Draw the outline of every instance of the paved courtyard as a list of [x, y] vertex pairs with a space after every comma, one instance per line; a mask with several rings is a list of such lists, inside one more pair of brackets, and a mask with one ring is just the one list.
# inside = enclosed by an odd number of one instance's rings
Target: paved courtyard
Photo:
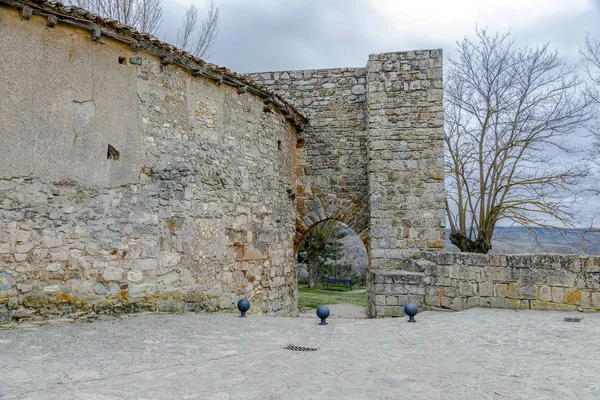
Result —
[[[332, 318], [328, 326], [319, 326], [316, 318], [270, 318], [253, 316], [243, 319], [233, 314], [140, 315], [87, 323], [59, 323], [0, 330], [0, 398], [12, 399], [369, 399], [600, 399], [600, 314], [473, 309], [457, 313], [425, 312], [417, 316], [418, 324], [407, 324], [405, 318], [377, 320]], [[298, 352], [284, 349], [288, 344], [319, 349], [311, 352]], [[581, 322], [566, 322], [564, 317], [582, 318]]]

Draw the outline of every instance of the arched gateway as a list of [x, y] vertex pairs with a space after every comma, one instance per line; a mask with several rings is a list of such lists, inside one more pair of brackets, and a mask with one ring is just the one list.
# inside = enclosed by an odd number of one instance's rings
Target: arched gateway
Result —
[[[417, 250], [444, 249], [444, 225], [442, 69], [442, 50], [425, 50], [371, 55], [365, 68], [347, 68], [320, 70], [284, 71], [248, 74], [250, 78], [282, 96], [308, 117], [308, 123], [298, 137], [296, 148], [297, 204], [296, 247], [308, 229], [326, 219], [332, 218], [347, 224], [362, 238], [369, 255], [369, 316], [402, 315], [402, 305], [415, 296], [423, 296], [420, 285], [412, 281], [423, 277], [405, 270], [403, 261]], [[390, 284], [398, 286], [407, 282], [420, 293], [390, 289]]]

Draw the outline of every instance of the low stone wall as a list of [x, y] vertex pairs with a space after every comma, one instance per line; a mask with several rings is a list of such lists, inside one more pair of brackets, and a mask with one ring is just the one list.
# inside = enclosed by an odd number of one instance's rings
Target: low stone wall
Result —
[[373, 316], [403, 316], [403, 305], [409, 302], [415, 302], [425, 309], [439, 309], [462, 310], [475, 307], [579, 311], [600, 311], [600, 257], [550, 254], [518, 255], [493, 254], [487, 255], [462, 253], [441, 253], [425, 252], [414, 254], [412, 258], [404, 260], [401, 270], [371, 271], [371, 287], [369, 295], [369, 307]]

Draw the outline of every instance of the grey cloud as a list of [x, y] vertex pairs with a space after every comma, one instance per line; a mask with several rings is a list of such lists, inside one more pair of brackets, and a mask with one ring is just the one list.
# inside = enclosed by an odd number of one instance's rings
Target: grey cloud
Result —
[[[370, 8], [367, 0], [346, 0], [324, 1], [312, 0], [300, 1], [287, 0], [277, 1], [218, 2], [221, 14], [220, 33], [210, 61], [227, 67], [237, 72], [243, 72], [292, 69], [325, 68], [348, 66], [363, 66], [369, 54], [378, 52], [385, 47], [387, 51], [400, 50], [375, 39], [377, 33], [384, 33], [388, 22]], [[174, 38], [177, 30], [176, 26], [186, 8], [178, 4], [167, 1], [164, 6], [170, 10], [165, 12], [165, 23], [163, 27], [163, 36]]]

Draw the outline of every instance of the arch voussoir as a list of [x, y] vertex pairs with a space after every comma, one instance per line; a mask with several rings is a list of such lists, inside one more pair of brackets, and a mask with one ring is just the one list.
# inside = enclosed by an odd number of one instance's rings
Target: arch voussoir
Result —
[[312, 195], [304, 201], [297, 211], [295, 245], [297, 249], [301, 241], [311, 227], [328, 219], [334, 219], [343, 223], [353, 229], [359, 236], [366, 246], [368, 242], [368, 218], [361, 217], [362, 205], [360, 201], [343, 200], [336, 197], [324, 194]]

